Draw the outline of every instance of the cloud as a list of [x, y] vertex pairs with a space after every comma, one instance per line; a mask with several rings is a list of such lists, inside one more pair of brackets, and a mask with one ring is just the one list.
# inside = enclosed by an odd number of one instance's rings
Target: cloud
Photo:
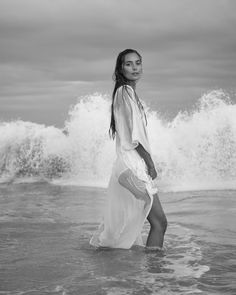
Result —
[[[95, 86], [106, 92], [111, 79], [117, 53], [124, 49], [129, 47], [138, 49], [144, 57], [143, 93], [151, 102], [153, 93], [170, 100], [174, 98], [176, 106], [181, 101], [185, 104], [189, 96], [195, 97], [196, 93], [212, 87], [234, 88], [236, 59], [236, 39], [235, 34], [236, 20], [235, 13], [236, 3], [232, 0], [207, 0], [203, 1], [187, 0], [151, 0], [147, 1], [137, 0], [40, 0], [0, 0], [0, 40], [1, 44], [0, 59], [0, 104], [2, 97], [11, 97], [17, 95], [17, 91], [26, 96], [28, 92], [44, 95], [50, 100], [50, 90], [47, 85], [52, 85], [53, 91], [60, 93], [60, 84], [71, 88], [71, 82], [79, 81], [88, 84], [83, 84], [82, 91], [91, 92]], [[189, 94], [186, 96], [186, 88]]]

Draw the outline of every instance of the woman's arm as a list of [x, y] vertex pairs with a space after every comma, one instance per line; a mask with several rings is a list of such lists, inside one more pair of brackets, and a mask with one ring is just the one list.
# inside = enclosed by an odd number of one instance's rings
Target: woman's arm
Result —
[[138, 114], [135, 106], [136, 102], [132, 88], [123, 86], [117, 89], [117, 94], [116, 98], [115, 111], [117, 121], [116, 130], [119, 133], [121, 141], [121, 146], [126, 150], [136, 149], [141, 158], [143, 158], [146, 165], [148, 174], [150, 175], [153, 180], [157, 175], [154, 164], [150, 155], [145, 148], [146, 138], [145, 140], [145, 135], [141, 132], [141, 128], [139, 122], [140, 118]]
[[155, 179], [157, 176], [157, 174], [154, 163], [149, 153], [145, 150], [143, 146], [139, 143], [137, 147], [135, 148], [140, 156], [142, 157], [145, 162], [148, 170], [148, 174], [150, 175], [152, 179]]

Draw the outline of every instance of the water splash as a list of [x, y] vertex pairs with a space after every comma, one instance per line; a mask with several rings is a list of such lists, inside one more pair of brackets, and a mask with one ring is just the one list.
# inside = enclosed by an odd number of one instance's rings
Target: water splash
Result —
[[[221, 90], [206, 93], [199, 101], [196, 108], [191, 112], [180, 112], [173, 121], [169, 123], [165, 126], [161, 125], [160, 133], [156, 136], [156, 140], [153, 144], [153, 148], [157, 163], [160, 163], [161, 175], [161, 182], [166, 183], [167, 185], [171, 184], [172, 189], [196, 189], [235, 188], [236, 168], [236, 106], [231, 103], [229, 97]], [[159, 134], [164, 136], [160, 139]]]
[[[110, 120], [110, 99], [105, 95], [96, 93], [81, 98], [75, 106], [70, 109], [68, 118], [63, 129], [22, 121], [4, 122], [0, 124], [0, 182], [35, 180], [42, 179], [62, 184], [107, 186], [115, 155], [115, 142], [109, 138], [108, 131]], [[222, 189], [236, 189], [236, 105], [232, 104], [228, 95], [221, 90], [215, 90], [203, 95], [191, 112], [180, 112], [171, 122], [163, 122], [155, 111], [147, 109], [148, 129], [153, 156], [158, 172], [158, 182], [161, 190]]]
[[33, 177], [37, 176], [43, 178], [49, 178], [57, 177], [70, 170], [70, 165], [69, 161], [70, 155], [66, 153], [67, 140], [61, 131], [54, 127], [47, 127], [46, 126], [18, 120], [17, 121], [6, 123], [1, 123], [0, 128], [1, 135], [0, 142], [0, 171], [2, 180], [23, 177]]

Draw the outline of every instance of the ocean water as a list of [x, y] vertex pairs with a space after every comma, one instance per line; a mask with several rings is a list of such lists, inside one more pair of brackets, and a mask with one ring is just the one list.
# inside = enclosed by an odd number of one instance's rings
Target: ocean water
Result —
[[[110, 121], [110, 98], [100, 94], [95, 94], [81, 98], [77, 104], [70, 109], [67, 120], [63, 129], [19, 120], [0, 123], [0, 182], [12, 182], [28, 178], [32, 179], [49, 181], [54, 183], [106, 187], [111, 172], [112, 164], [115, 159], [115, 143], [108, 137], [108, 129]], [[181, 112], [171, 121], [164, 121], [159, 113], [146, 107], [148, 123], [147, 128], [154, 160], [158, 173], [160, 191], [171, 191], [207, 189], [236, 189], [236, 105], [230, 102], [230, 98], [221, 90], [216, 90], [202, 95], [190, 112]]]
[[[0, 243], [0, 294], [12, 295], [77, 294], [85, 295], [90, 294], [113, 295], [128, 294], [232, 294], [236, 293], [235, 271], [236, 267], [236, 240], [235, 229], [236, 191], [225, 190], [219, 191], [160, 192], [160, 198], [168, 218], [169, 224], [165, 238], [164, 251], [153, 251], [137, 246], [127, 250], [118, 249], [102, 250], [95, 249], [89, 245], [89, 239], [96, 229], [101, 216], [102, 207], [107, 198], [106, 189], [100, 188], [55, 185], [44, 183], [23, 184], [1, 185], [0, 190], [0, 234], [1, 238]], [[149, 224], [145, 223], [143, 234], [144, 238], [148, 235]]]
[[[89, 95], [80, 99], [70, 110], [63, 129], [19, 120], [0, 123], [0, 294], [28, 294], [82, 294], [136, 294], [236, 294], [236, 288], [236, 243], [235, 239], [236, 181], [236, 105], [231, 102], [229, 96], [221, 90], [215, 90], [203, 95], [190, 112], [181, 112], [171, 121], [166, 121], [156, 112], [146, 107], [148, 122], [148, 130], [153, 157], [158, 173], [159, 195], [169, 222], [163, 251], [153, 251], [138, 247], [127, 250], [98, 250], [91, 247], [88, 242], [101, 220], [103, 204], [108, 196], [106, 190], [115, 156], [115, 143], [107, 136], [110, 117], [110, 98], [100, 94]], [[144, 238], [148, 235], [149, 224], [145, 223], [143, 234]]]

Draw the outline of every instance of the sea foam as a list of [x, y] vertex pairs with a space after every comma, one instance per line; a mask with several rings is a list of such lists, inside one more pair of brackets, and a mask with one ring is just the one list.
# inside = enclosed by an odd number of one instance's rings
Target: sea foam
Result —
[[[44, 180], [61, 184], [84, 185], [107, 187], [113, 163], [115, 159], [115, 142], [109, 138], [108, 132], [110, 121], [110, 111], [111, 99], [106, 95], [95, 93], [84, 97], [79, 98], [77, 103], [70, 109], [64, 128], [60, 129], [53, 126], [47, 126], [19, 120], [8, 122], [1, 122], [0, 127], [0, 182], [7, 182], [13, 181], [17, 182], [29, 180], [38, 181]], [[236, 189], [236, 105], [231, 102], [229, 97], [221, 90], [214, 90], [203, 95], [190, 112], [179, 112], [175, 118], [168, 122], [162, 120], [156, 111], [146, 107], [148, 124], [147, 126], [153, 158], [158, 172], [158, 182], [160, 190], [167, 191], [211, 189]]]

